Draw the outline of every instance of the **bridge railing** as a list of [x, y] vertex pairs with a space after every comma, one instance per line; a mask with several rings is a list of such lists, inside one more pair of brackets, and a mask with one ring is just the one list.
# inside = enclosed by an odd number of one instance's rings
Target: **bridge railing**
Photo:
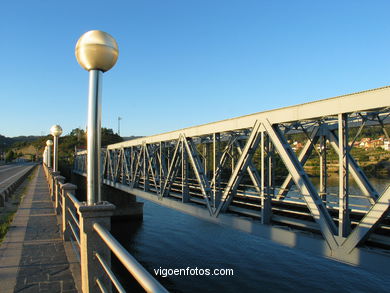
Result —
[[69, 183], [64, 183], [65, 178], [59, 175], [59, 172], [54, 172], [43, 163], [44, 171], [49, 188], [56, 214], [61, 217], [61, 230], [64, 241], [70, 241], [80, 262], [82, 292], [112, 292], [112, 284], [118, 292], [126, 292], [120, 282], [111, 269], [111, 251], [113, 253], [146, 292], [167, 292], [167, 290], [120, 244], [110, 232], [110, 217], [115, 207], [112, 204], [105, 202], [92, 206], [87, 206], [85, 202], [81, 202], [76, 198], [75, 193], [77, 186]]
[[[119, 260], [145, 290], [147, 292], [168, 292], [149, 272], [145, 270], [143, 266], [133, 257], [127, 251], [110, 233], [108, 230], [98, 223], [94, 223], [93, 227], [94, 229], [112, 252], [114, 253]], [[120, 283], [110, 269], [108, 264], [104, 260], [98, 253], [94, 253], [102, 266], [119, 292], [126, 292], [123, 288]], [[106, 292], [103, 289], [102, 292]]]

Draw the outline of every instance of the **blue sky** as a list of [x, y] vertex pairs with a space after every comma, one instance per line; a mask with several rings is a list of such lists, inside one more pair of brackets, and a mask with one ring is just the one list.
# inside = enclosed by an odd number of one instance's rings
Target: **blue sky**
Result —
[[74, 48], [78, 39], [84, 32], [100, 28], [115, 37], [119, 45], [120, 54], [116, 67], [104, 74], [103, 89], [103, 126], [117, 130], [117, 117], [121, 116], [121, 135], [150, 135], [219, 120], [383, 86], [390, 84], [390, 1], [336, 1], [184, 0], [70, 1], [36, 0], [2, 1], [0, 5], [1, 60], [0, 85], [0, 134], [8, 136], [48, 134], [51, 125], [59, 123], [67, 134], [75, 127], [85, 128], [87, 116], [87, 97], [88, 73], [79, 66], [74, 55]]

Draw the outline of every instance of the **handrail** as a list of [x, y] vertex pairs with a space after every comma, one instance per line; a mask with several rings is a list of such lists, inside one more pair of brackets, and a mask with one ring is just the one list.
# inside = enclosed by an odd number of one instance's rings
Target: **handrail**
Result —
[[68, 208], [68, 211], [73, 219], [75, 223], [79, 228], [80, 226], [79, 221], [76, 216], [70, 208], [68, 206], [67, 210]]
[[96, 252], [95, 255], [111, 280], [112, 282], [115, 286], [119, 293], [126, 293], [125, 289], [122, 286], [119, 281], [114, 274], [107, 263], [103, 260], [99, 253]]
[[103, 293], [109, 293], [109, 292], [104, 286], [98, 277], [97, 279], [96, 277], [96, 283], [101, 291]]
[[68, 219], [68, 224], [71, 229], [72, 233], [73, 233], [74, 237], [80, 247], [80, 238], [77, 234], [73, 226], [69, 220]]
[[73, 194], [69, 193], [67, 195], [69, 198], [73, 203], [76, 208], [80, 207], [81, 205], [80, 201], [78, 201], [78, 200]]
[[145, 290], [147, 292], [168, 292], [150, 273], [146, 271], [144, 267], [133, 257], [126, 250], [107, 230], [98, 223], [94, 223], [93, 226], [94, 229], [111, 250], [117, 257], [126, 268], [133, 276]]
[[[113, 252], [127, 269], [144, 289], [146, 292], [157, 293], [163, 293], [168, 292], [143, 266], [136, 261], [114, 237], [103, 227], [98, 223], [94, 223], [93, 228], [107, 245], [108, 249]], [[67, 192], [64, 196], [69, 198], [72, 203], [67, 207], [67, 199], [65, 202], [65, 210], [66, 208], [64, 223], [65, 221], [65, 229], [69, 228], [70, 239], [73, 245], [75, 239], [80, 250], [82, 250], [81, 241], [77, 228], [80, 229], [80, 219], [78, 219], [77, 215], [73, 210], [72, 205], [78, 210], [83, 204], [71, 192]], [[99, 253], [95, 251], [94, 255], [119, 293], [125, 293], [126, 291], [120, 283], [112, 271], [109, 264], [108, 265]], [[48, 180], [50, 190], [59, 192], [57, 182], [51, 182], [53, 177], [49, 169], [46, 177]], [[102, 292], [108, 292], [108, 291], [101, 279], [95, 278], [96, 284], [101, 291]], [[60, 200], [59, 203], [62, 209], [62, 203]], [[80, 251], [80, 253], [86, 253], [84, 252]]]

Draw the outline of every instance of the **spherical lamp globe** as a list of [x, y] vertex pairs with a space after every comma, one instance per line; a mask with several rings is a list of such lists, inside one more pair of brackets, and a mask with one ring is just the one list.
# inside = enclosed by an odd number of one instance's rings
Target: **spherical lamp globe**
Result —
[[50, 129], [51, 134], [54, 136], [61, 136], [62, 132], [63, 132], [61, 126], [57, 125], [53, 125]]
[[78, 62], [81, 66], [88, 71], [93, 70], [100, 70], [105, 72], [111, 69], [115, 64], [117, 60], [119, 52], [117, 43], [115, 39], [109, 34], [105, 32], [98, 30], [91, 30], [82, 35], [78, 41], [76, 45], [75, 52], [76, 58]]
[[50, 147], [53, 145], [53, 141], [51, 140], [47, 140], [46, 143], [47, 146]]

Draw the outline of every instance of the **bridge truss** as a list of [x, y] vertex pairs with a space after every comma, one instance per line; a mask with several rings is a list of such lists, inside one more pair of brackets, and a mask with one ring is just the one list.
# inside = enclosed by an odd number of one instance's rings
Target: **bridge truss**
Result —
[[[286, 245], [305, 248], [336, 259], [357, 265], [371, 264], [377, 268], [389, 266], [390, 246], [390, 220], [387, 216], [389, 211], [390, 187], [379, 193], [362, 170], [363, 162], [358, 162], [354, 156], [356, 152], [355, 142], [360, 138], [364, 129], [374, 127], [383, 131], [384, 140], [390, 141], [386, 126], [390, 121], [390, 86], [377, 89], [259, 113], [109, 145], [104, 153], [103, 174], [103, 183], [163, 205], [265, 237]], [[85, 175], [86, 151], [78, 152], [75, 158], [74, 172]], [[329, 185], [329, 172], [337, 168], [337, 188]], [[319, 170], [319, 182], [314, 182], [307, 172], [309, 168]], [[296, 153], [294, 140], [302, 143], [303, 147]]]

